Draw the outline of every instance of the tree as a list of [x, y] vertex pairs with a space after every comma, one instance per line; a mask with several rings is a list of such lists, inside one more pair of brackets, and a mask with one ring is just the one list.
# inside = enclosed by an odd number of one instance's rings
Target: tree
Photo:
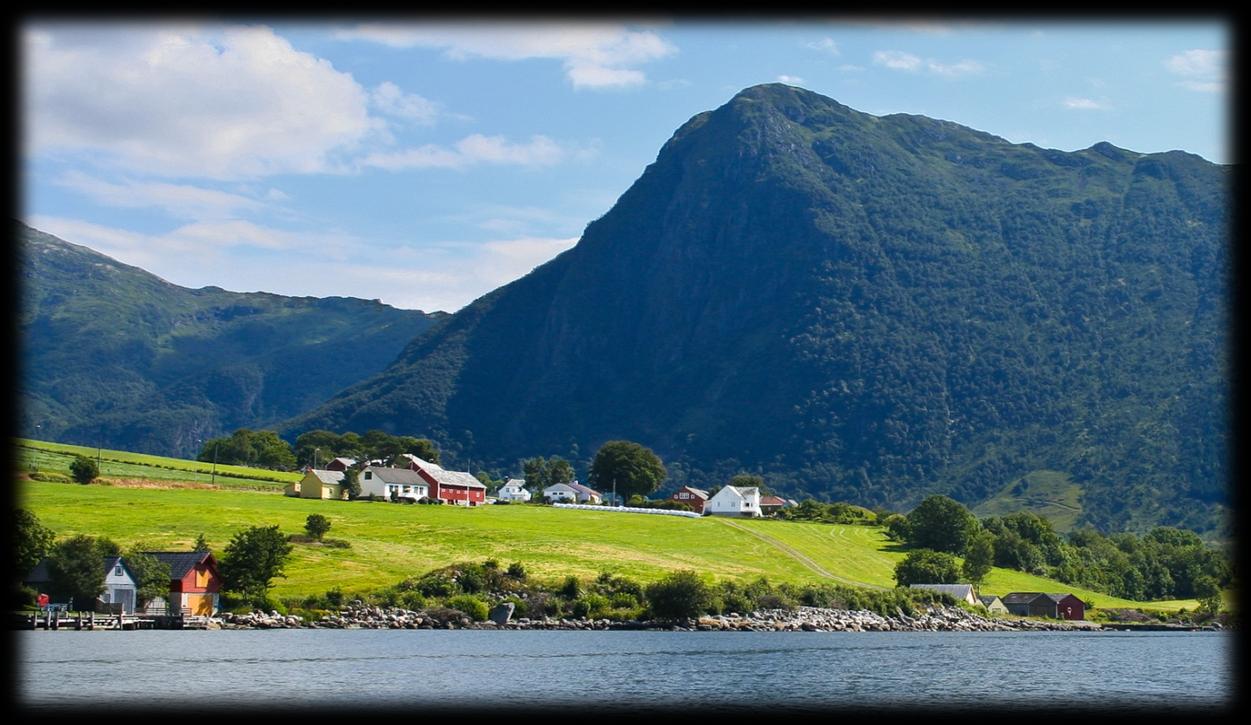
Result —
[[57, 596], [67, 598], [76, 610], [93, 610], [96, 600], [103, 591], [106, 574], [104, 558], [120, 554], [118, 546], [109, 540], [83, 535], [78, 535], [53, 545], [47, 565], [52, 593]]
[[538, 495], [541, 495], [542, 490], [551, 484], [547, 461], [541, 457], [528, 458], [522, 462], [524, 480], [527, 487]]
[[123, 558], [127, 567], [136, 581], [136, 604], [141, 607], [154, 598], [165, 596], [169, 594], [172, 577], [170, 565], [140, 550], [142, 547], [134, 547], [124, 554]]
[[308, 534], [318, 541], [321, 541], [324, 535], [331, 527], [331, 523], [329, 519], [323, 515], [314, 513], [307, 516], [304, 528]]
[[891, 513], [881, 521], [886, 530], [886, 536], [890, 539], [902, 543], [906, 542], [909, 537], [909, 529], [907, 516], [897, 513]]
[[978, 529], [978, 521], [962, 504], [946, 496], [936, 494], [927, 497], [911, 512], [907, 515], [909, 532], [908, 542], [910, 546], [957, 554], [964, 552], [971, 535]]
[[658, 489], [668, 473], [659, 457], [651, 450], [637, 443], [624, 440], [615, 440], [604, 443], [598, 450], [590, 467], [589, 478], [591, 485], [603, 491], [612, 491], [614, 486], [617, 494], [625, 498], [635, 494], [647, 495]]
[[211, 550], [203, 533], [200, 533], [193, 545], [193, 550], [199, 552], [207, 552]]
[[773, 493], [765, 487], [764, 480], [761, 476], [753, 474], [744, 473], [740, 473], [733, 476], [729, 481], [728, 485], [741, 488], [757, 487], [762, 495], [768, 495]]
[[994, 558], [994, 538], [989, 532], [983, 531], [973, 536], [968, 545], [961, 570], [965, 578], [976, 586], [980, 586], [986, 576], [992, 569]]
[[15, 524], [13, 537], [14, 543], [14, 573], [19, 580], [41, 562], [51, 550], [55, 536], [53, 532], [41, 524], [35, 514], [25, 509], [16, 509], [14, 513]]
[[560, 483], [568, 483], [573, 481], [575, 477], [575, 472], [572, 465], [564, 459], [558, 456], [553, 456], [548, 459], [547, 466], [548, 476], [551, 484]]
[[283, 570], [293, 547], [280, 532], [278, 525], [266, 527], [253, 526], [236, 533], [224, 550], [220, 565], [225, 590], [239, 594], [255, 603], [263, 601], [274, 577], [285, 577]]
[[361, 492], [361, 487], [359, 481], [359, 470], [355, 467], [349, 467], [344, 471], [343, 488], [347, 493], [348, 500], [353, 500], [359, 496]]
[[685, 570], [673, 573], [646, 587], [646, 597], [653, 616], [663, 619], [676, 620], [697, 617], [706, 612], [713, 602], [713, 590], [693, 571]]
[[72, 475], [75, 481], [81, 484], [89, 484], [99, 476], [99, 467], [95, 460], [85, 456], [79, 455], [75, 455], [69, 466]]
[[951, 584], [959, 582], [961, 571], [956, 558], [952, 554], [926, 549], [918, 549], [911, 552], [896, 565], [894, 572], [898, 586], [927, 583], [938, 584]]

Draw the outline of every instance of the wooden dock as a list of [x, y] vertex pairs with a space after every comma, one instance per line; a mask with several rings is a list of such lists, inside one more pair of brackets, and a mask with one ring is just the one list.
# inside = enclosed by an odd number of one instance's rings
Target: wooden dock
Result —
[[208, 629], [208, 618], [185, 616], [181, 614], [171, 615], [151, 615], [137, 614], [52, 611], [44, 611], [17, 615], [16, 629], [56, 631], [61, 630], [89, 631], [100, 630], [124, 631], [162, 629]]

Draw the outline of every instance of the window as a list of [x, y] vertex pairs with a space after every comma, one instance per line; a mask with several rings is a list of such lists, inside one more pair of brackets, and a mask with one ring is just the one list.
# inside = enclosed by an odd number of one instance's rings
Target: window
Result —
[[120, 564], [115, 567], [114, 574], [116, 576], [123, 576], [123, 568]]
[[364, 475], [365, 480], [371, 480], [373, 475], [371, 471], [366, 471]]

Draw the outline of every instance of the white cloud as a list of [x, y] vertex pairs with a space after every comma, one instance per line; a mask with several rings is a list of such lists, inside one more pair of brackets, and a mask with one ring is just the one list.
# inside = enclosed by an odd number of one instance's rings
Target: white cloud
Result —
[[883, 66], [890, 69], [911, 72], [927, 71], [934, 74], [950, 77], [981, 73], [986, 69], [981, 63], [970, 59], [964, 59], [954, 63], [943, 63], [931, 58], [923, 59], [917, 56], [906, 52], [894, 50], [875, 51], [872, 58], [874, 64]]
[[451, 148], [432, 144], [396, 151], [371, 153], [358, 162], [363, 167], [371, 167], [394, 171], [417, 168], [440, 168], [459, 169], [480, 164], [511, 165], [527, 167], [551, 166], [570, 159], [587, 159], [597, 154], [597, 146], [563, 146], [543, 135], [533, 135], [528, 143], [511, 143], [502, 136], [488, 136], [473, 134], [459, 141]]
[[1073, 110], [1110, 110], [1111, 106], [1105, 101], [1097, 101], [1093, 99], [1081, 97], [1068, 97], [1062, 100], [1062, 105], [1066, 108]]
[[800, 77], [783, 74], [777, 76], [776, 80], [781, 83], [792, 85], [800, 85], [804, 83], [804, 79], [800, 78]]
[[901, 51], [889, 50], [891, 51], [875, 51], [872, 57], [874, 64], [881, 65], [895, 70], [914, 71], [922, 68], [922, 59], [917, 56]]
[[[121, 208], [158, 208], [175, 217], [198, 219], [230, 217], [242, 211], [257, 211], [265, 206], [260, 201], [238, 194], [195, 186], [146, 181], [123, 180], [119, 183], [108, 182], [77, 171], [70, 171], [55, 180], [57, 185], [77, 191], [104, 205]], [[272, 201], [283, 201], [287, 197], [276, 189], [270, 189], [266, 197]]]
[[943, 64], [931, 59], [927, 61], [927, 67], [931, 72], [947, 76], [955, 76], [980, 73], [984, 71], [984, 66], [976, 61], [965, 59], [953, 64]]
[[836, 56], [841, 54], [840, 50], [837, 44], [832, 38], [825, 37], [818, 41], [810, 42], [805, 44], [808, 48]]
[[439, 112], [437, 104], [419, 95], [404, 92], [394, 83], [385, 81], [370, 91], [370, 103], [381, 113], [426, 125], [433, 124]]
[[363, 24], [336, 32], [336, 37], [345, 40], [363, 40], [400, 48], [419, 47], [443, 49], [448, 57], [457, 60], [477, 58], [511, 61], [539, 58], [560, 60], [574, 88], [610, 88], [634, 86], [646, 82], [646, 76], [634, 66], [674, 54], [677, 49], [654, 32], [630, 30], [614, 25], [575, 23], [555, 24], [508, 23], [488, 25], [447, 24], [396, 25]]
[[1169, 72], [1182, 78], [1177, 84], [1188, 89], [1200, 92], [1215, 93], [1223, 92], [1226, 85], [1226, 74], [1227, 54], [1224, 50], [1192, 49], [1173, 55], [1165, 61], [1165, 66]]
[[24, 32], [23, 78], [27, 152], [87, 151], [127, 168], [164, 176], [186, 175], [223, 179], [292, 172], [303, 173], [325, 170], [332, 155], [352, 148], [381, 126], [367, 111], [368, 93], [348, 74], [336, 70], [328, 61], [297, 50], [267, 27], [231, 27], [212, 32], [192, 26], [112, 25], [80, 26], [49, 25]]

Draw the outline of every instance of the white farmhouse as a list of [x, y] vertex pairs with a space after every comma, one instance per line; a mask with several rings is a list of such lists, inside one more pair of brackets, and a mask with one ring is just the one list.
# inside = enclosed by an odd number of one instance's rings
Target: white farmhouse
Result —
[[704, 507], [704, 513], [711, 515], [746, 517], [758, 517], [762, 515], [760, 504], [760, 493], [758, 487], [737, 487], [728, 485], [723, 487], [707, 501]]
[[551, 502], [577, 502], [578, 498], [579, 492], [567, 483], [558, 483], [547, 487], [542, 490], [542, 494]]
[[524, 488], [524, 480], [520, 479], [510, 478], [502, 485], [497, 494], [497, 500], [510, 501], [515, 501], [524, 502], [531, 500], [531, 492]]
[[390, 500], [406, 499], [414, 501], [429, 497], [429, 485], [417, 472], [408, 469], [368, 466], [358, 476], [361, 497], [373, 495]]

